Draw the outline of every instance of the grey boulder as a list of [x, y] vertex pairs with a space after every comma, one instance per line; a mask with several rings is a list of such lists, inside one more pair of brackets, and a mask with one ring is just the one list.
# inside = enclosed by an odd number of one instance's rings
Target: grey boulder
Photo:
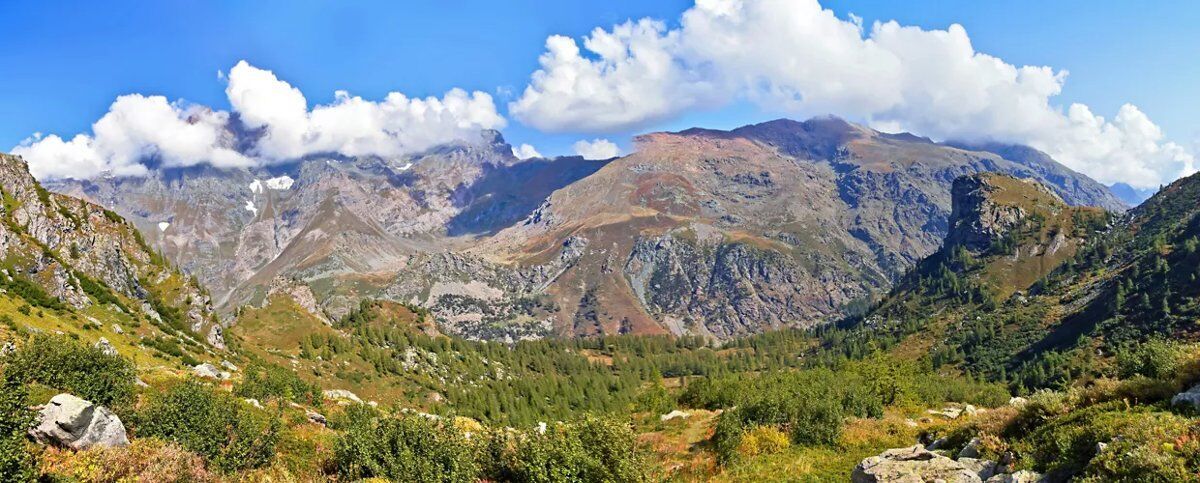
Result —
[[119, 417], [106, 408], [69, 394], [55, 395], [41, 410], [38, 417], [38, 424], [30, 431], [30, 435], [40, 443], [66, 447], [77, 450], [84, 450], [94, 446], [107, 447], [127, 446], [129, 442], [125, 429]]
[[1045, 481], [1044, 477], [1040, 474], [1029, 470], [1021, 470], [1010, 474], [998, 474], [988, 479], [986, 483], [1039, 483]]
[[1196, 409], [1200, 409], [1200, 384], [1199, 384], [1187, 390], [1174, 396], [1171, 400], [1171, 406], [1184, 406]]
[[889, 449], [877, 456], [866, 458], [853, 470], [852, 483], [880, 483], [884, 482], [905, 483], [920, 483], [932, 481], [943, 481], [947, 483], [979, 483], [983, 481], [978, 474], [959, 462], [952, 459], [927, 450], [919, 445], [906, 448]]

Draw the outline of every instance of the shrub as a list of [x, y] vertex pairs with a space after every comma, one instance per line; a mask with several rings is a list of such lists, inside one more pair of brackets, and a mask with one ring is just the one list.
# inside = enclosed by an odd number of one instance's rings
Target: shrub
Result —
[[[1051, 421], [1029, 435], [1025, 453], [1031, 456], [1037, 468], [1065, 476], [1085, 474], [1098, 477], [1104, 481], [1183, 481], [1180, 475], [1195, 474], [1196, 468], [1189, 469], [1185, 466], [1189, 460], [1193, 466], [1200, 462], [1200, 447], [1190, 429], [1189, 419], [1169, 413], [1149, 411], [1145, 406], [1130, 408], [1124, 401], [1113, 401], [1077, 410]], [[1110, 446], [1101, 452], [1097, 451], [1097, 443], [1105, 443]]]
[[262, 401], [277, 400], [284, 400], [316, 406], [320, 405], [323, 399], [320, 388], [303, 380], [292, 371], [275, 365], [259, 365], [255, 364], [246, 368], [243, 379], [234, 389], [234, 393], [240, 397], [257, 399]]
[[0, 367], [0, 481], [32, 481], [36, 475], [32, 457], [26, 449], [25, 436], [34, 421], [34, 413], [28, 409], [26, 401], [27, 389], [20, 380], [12, 376], [11, 368]]
[[742, 458], [777, 453], [789, 447], [790, 443], [788, 436], [773, 426], [758, 426], [742, 434], [737, 449], [738, 455]]
[[649, 412], [653, 414], [664, 414], [673, 410], [673, 400], [661, 382], [656, 380], [649, 386], [645, 388], [639, 393], [635, 399], [635, 410], [640, 411]]
[[108, 355], [98, 348], [62, 335], [36, 334], [15, 352], [7, 357], [10, 372], [24, 383], [38, 383], [59, 390], [65, 391], [97, 404], [110, 407], [121, 407], [131, 402], [134, 391], [135, 367], [130, 361], [118, 355]]
[[341, 424], [346, 430], [334, 444], [334, 459], [339, 476], [350, 481], [375, 477], [398, 481], [429, 482], [475, 482], [479, 477], [480, 469], [472, 443], [460, 432], [451, 425], [416, 415], [406, 415], [388, 418], [378, 418], [370, 411], [359, 410]]
[[718, 419], [714, 432], [713, 441], [719, 464], [726, 465], [741, 458], [741, 454], [738, 450], [741, 444], [741, 440], [746, 431], [745, 417], [740, 413], [740, 407], [723, 412]]
[[142, 345], [156, 350], [163, 354], [170, 356], [181, 357], [184, 355], [183, 350], [176, 341], [168, 337], [162, 336], [140, 340]]
[[197, 381], [190, 380], [174, 384], [161, 393], [152, 395], [146, 405], [135, 414], [136, 432], [141, 437], [157, 437], [178, 443], [184, 448], [199, 454], [220, 471], [229, 472], [266, 466], [272, 459], [281, 423], [278, 417], [252, 409], [230, 394], [216, 391]]
[[1055, 418], [1068, 413], [1074, 408], [1074, 404], [1069, 395], [1063, 392], [1048, 390], [1040, 390], [1029, 396], [1028, 400], [1019, 410], [1018, 414], [1013, 420], [1005, 432], [1015, 437], [1026, 434]]
[[1119, 375], [1123, 378], [1129, 378], [1139, 375], [1156, 379], [1166, 379], [1174, 376], [1178, 369], [1184, 352], [1179, 344], [1159, 339], [1152, 339], [1143, 343], [1130, 347], [1118, 350], [1116, 356]]
[[571, 424], [553, 424], [544, 433], [532, 432], [517, 440], [515, 450], [506, 458], [509, 475], [513, 481], [534, 483], [567, 481], [580, 482], [633, 482], [646, 480], [645, 463], [641, 454], [637, 449], [635, 436], [629, 425], [615, 420], [590, 416]]
[[29, 305], [44, 308], [58, 310], [68, 310], [67, 306], [57, 298], [50, 295], [38, 284], [22, 276], [12, 276], [10, 280], [4, 278], [0, 278], [0, 287], [6, 289], [9, 293], [17, 295], [26, 301], [28, 305], [24, 305], [18, 308], [18, 311], [25, 315], [29, 315], [31, 310]]
[[[111, 304], [115, 305], [127, 313], [133, 313], [110, 288], [102, 281], [95, 280], [80, 272], [75, 272], [74, 274], [79, 283], [80, 288], [87, 294], [94, 298], [100, 305], [104, 305]], [[76, 246], [73, 244], [71, 249], [76, 250]], [[77, 256], [72, 257], [77, 259]]]
[[203, 460], [196, 454], [186, 451], [178, 445], [153, 438], [139, 438], [133, 440], [130, 446], [108, 448], [94, 447], [88, 450], [77, 452], [52, 449], [46, 452], [41, 459], [43, 472], [56, 477], [55, 481], [62, 480], [84, 481], [102, 483], [137, 482], [179, 482], [202, 483], [219, 481], [217, 477], [206, 470]]
[[689, 383], [678, 398], [679, 403], [687, 407], [713, 410], [731, 407], [735, 405], [745, 383], [741, 378], [717, 378], [706, 377]]

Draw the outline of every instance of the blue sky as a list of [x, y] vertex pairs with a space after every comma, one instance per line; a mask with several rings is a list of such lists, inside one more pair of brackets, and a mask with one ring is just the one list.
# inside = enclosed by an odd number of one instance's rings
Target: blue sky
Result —
[[[611, 139], [628, 151], [631, 133], [699, 126], [726, 128], [783, 116], [802, 117], [816, 111], [771, 109], [771, 103], [752, 102], [739, 93], [720, 103], [699, 102], [636, 122], [577, 128], [565, 121], [556, 129], [537, 129], [507, 108], [529, 83], [549, 35], [560, 34], [581, 41], [594, 28], [608, 29], [629, 19], [648, 17], [664, 21], [667, 29], [680, 28], [680, 14], [692, 6], [691, 2], [602, 1], [308, 2], [167, 1], [157, 2], [5, 2], [0, 8], [7, 29], [0, 37], [0, 61], [7, 67], [0, 84], [0, 148], [15, 146], [33, 133], [86, 134], [119, 94], [161, 95], [228, 111], [231, 107], [218, 71], [228, 72], [240, 59], [272, 72], [304, 93], [310, 105], [331, 103], [338, 88], [374, 101], [395, 90], [411, 96], [440, 96], [453, 87], [490, 93], [507, 124], [502, 130], [511, 144], [530, 143], [546, 155], [570, 154], [574, 141], [599, 137]], [[1163, 130], [1166, 138], [1191, 151], [1200, 132], [1193, 113], [1200, 110], [1200, 98], [1191, 94], [1200, 76], [1200, 33], [1193, 27], [1200, 18], [1200, 4], [1189, 2], [1085, 2], [929, 0], [903, 2], [827, 0], [820, 4], [848, 22], [851, 13], [862, 18], [868, 32], [873, 21], [892, 21], [926, 30], [943, 30], [955, 23], [963, 25], [976, 51], [997, 57], [1007, 64], [1045, 66], [1070, 72], [1059, 95], [1049, 98], [1055, 107], [1086, 103], [1096, 115], [1111, 119], [1124, 103], [1131, 103]], [[960, 131], [930, 128], [928, 122], [901, 116], [898, 125], [936, 136], [958, 135]], [[1120, 157], [1097, 157], [1078, 160], [1076, 168], [1098, 165]], [[1121, 172], [1096, 170], [1098, 177], [1120, 178]], [[834, 112], [861, 120], [862, 115]]]

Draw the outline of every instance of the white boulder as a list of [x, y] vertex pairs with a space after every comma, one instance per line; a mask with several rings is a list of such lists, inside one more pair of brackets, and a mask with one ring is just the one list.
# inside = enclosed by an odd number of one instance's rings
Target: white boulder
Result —
[[337, 401], [347, 401], [360, 404], [364, 401], [354, 393], [348, 390], [340, 389], [335, 389], [331, 390], [326, 390], [322, 392], [325, 399]]

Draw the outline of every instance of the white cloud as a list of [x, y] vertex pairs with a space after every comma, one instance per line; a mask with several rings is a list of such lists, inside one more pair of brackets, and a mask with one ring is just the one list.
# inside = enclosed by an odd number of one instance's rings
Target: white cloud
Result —
[[531, 144], [522, 144], [512, 148], [513, 155], [522, 160], [526, 159], [543, 157]]
[[92, 134], [79, 134], [67, 141], [56, 135], [30, 137], [12, 150], [28, 161], [32, 173], [39, 178], [89, 178], [103, 175], [139, 177], [155, 166], [176, 167], [207, 163], [219, 167], [239, 167], [259, 165], [320, 153], [337, 153], [349, 156], [399, 156], [458, 139], [477, 137], [482, 129], [498, 129], [505, 125], [489, 94], [452, 89], [440, 98], [409, 98], [397, 92], [389, 93], [382, 102], [368, 101], [339, 90], [334, 103], [309, 109], [302, 93], [270, 72], [241, 61], [225, 76], [228, 80], [226, 92], [234, 112], [245, 126], [260, 133], [246, 153], [235, 151], [236, 139], [229, 128], [231, 113], [166, 101], [166, 97], [132, 94], [119, 97], [104, 116], [92, 126]]
[[668, 31], [662, 22], [645, 19], [618, 25], [609, 31], [598, 28], [582, 41], [589, 54], [585, 56], [574, 39], [557, 35], [547, 38], [546, 51], [539, 59], [542, 68], [536, 72], [520, 98], [509, 105], [510, 112], [527, 124], [544, 131], [583, 131], [592, 132], [639, 126], [668, 117], [688, 108], [716, 101], [717, 92], [699, 72], [690, 71], [677, 54], [680, 50], [678, 31]]
[[491, 95], [481, 92], [468, 93], [460, 89], [452, 89], [441, 98], [409, 98], [397, 92], [389, 93], [382, 102], [368, 101], [339, 90], [333, 104], [316, 106], [310, 112], [302, 93], [270, 72], [252, 66], [242, 60], [230, 72], [226, 92], [234, 109], [248, 127], [265, 129], [252, 154], [271, 160], [292, 159], [315, 153], [338, 153], [349, 156], [395, 156], [421, 150], [453, 140], [477, 137], [482, 129], [499, 129], [506, 121], [497, 113]]
[[564, 132], [601, 132], [633, 129], [689, 111], [746, 99], [767, 110], [802, 117], [830, 113], [864, 120], [880, 130], [906, 130], [940, 139], [989, 140], [1025, 143], [1048, 152], [1058, 160], [1103, 182], [1123, 181], [1149, 187], [1195, 170], [1194, 158], [1184, 147], [1165, 141], [1159, 128], [1134, 106], [1124, 106], [1110, 122], [1082, 105], [1058, 107], [1051, 100], [1061, 92], [1068, 73], [1048, 67], [1014, 65], [975, 50], [964, 28], [957, 24], [940, 31], [886, 22], [864, 28], [861, 18], [841, 19], [814, 0], [699, 0], [679, 18], [679, 28], [668, 30], [662, 22], [644, 19], [594, 31], [583, 39], [583, 51], [573, 38], [550, 36], [540, 64], [520, 98], [509, 104], [510, 112], [521, 121], [542, 130]]
[[178, 103], [169, 103], [165, 97], [131, 94], [118, 97], [104, 116], [92, 126], [92, 135], [80, 134], [67, 141], [56, 135], [27, 139], [11, 151], [27, 160], [34, 176], [54, 178], [63, 177], [85, 178], [99, 175], [134, 176], [147, 172], [146, 159], [155, 159], [163, 166], [188, 166], [205, 163], [226, 167], [251, 165], [253, 161], [229, 148], [233, 139], [225, 129], [228, 114], [197, 106], [185, 107]]
[[616, 144], [606, 139], [595, 139], [591, 141], [579, 140], [573, 144], [573, 148], [576, 154], [581, 156], [585, 159], [592, 160], [602, 160], [616, 157], [621, 154], [620, 150]]

